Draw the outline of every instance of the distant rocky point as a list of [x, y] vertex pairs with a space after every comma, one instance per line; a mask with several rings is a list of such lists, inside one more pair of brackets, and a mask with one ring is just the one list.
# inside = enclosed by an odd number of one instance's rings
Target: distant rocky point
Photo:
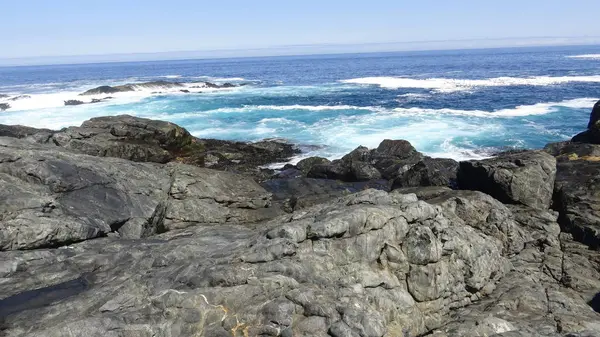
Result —
[[[101, 86], [88, 90], [80, 94], [80, 96], [90, 95], [109, 94], [134, 91], [142, 89], [167, 89], [182, 88], [186, 87], [186, 83], [163, 81], [151, 81], [153, 82], [134, 83], [116, 86], [107, 86], [109, 85]], [[199, 82], [192, 88], [231, 88], [237, 86], [230, 83], [218, 84], [207, 82]]]

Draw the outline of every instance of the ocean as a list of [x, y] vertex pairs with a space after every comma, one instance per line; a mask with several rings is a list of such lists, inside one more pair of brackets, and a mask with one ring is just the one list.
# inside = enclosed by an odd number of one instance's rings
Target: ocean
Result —
[[[0, 100], [11, 105], [10, 109], [0, 113], [0, 123], [57, 129], [74, 125], [96, 116], [126, 114], [174, 122], [186, 128], [196, 137], [248, 141], [270, 138], [284, 138], [300, 146], [305, 152], [294, 160], [315, 155], [338, 158], [360, 145], [375, 147], [384, 139], [407, 139], [420, 151], [434, 157], [447, 157], [459, 160], [488, 157], [496, 152], [509, 149], [540, 148], [550, 142], [566, 140], [586, 127], [592, 106], [600, 97], [600, 46], [553, 47], [300, 56], [63, 65], [0, 67], [0, 94], [9, 95]], [[78, 93], [99, 86], [153, 81], [157, 80], [183, 82], [190, 91], [141, 89], [135, 92], [114, 94], [114, 99], [99, 103], [64, 107], [64, 100], [79, 99]], [[194, 89], [194, 82], [246, 84], [228, 89]], [[22, 99], [7, 101], [17, 95], [29, 95]]]

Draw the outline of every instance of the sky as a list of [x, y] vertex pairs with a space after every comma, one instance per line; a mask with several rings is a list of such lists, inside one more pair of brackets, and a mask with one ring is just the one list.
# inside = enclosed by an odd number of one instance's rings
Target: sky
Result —
[[82, 55], [91, 60], [99, 55], [116, 54], [111, 57], [127, 59], [127, 54], [146, 54], [146, 58], [168, 57], [186, 51], [200, 51], [209, 56], [251, 56], [317, 53], [324, 50], [333, 52], [415, 50], [461, 48], [522, 45], [584, 44], [600, 42], [600, 26], [596, 17], [600, 10], [600, 0], [512, 0], [494, 1], [472, 0], [343, 0], [251, 0], [204, 1], [200, 0], [119, 0], [88, 1], [58, 0], [3, 0], [2, 5], [2, 19], [0, 23], [0, 60], [20, 60], [49, 59], [60, 61], [62, 56]]

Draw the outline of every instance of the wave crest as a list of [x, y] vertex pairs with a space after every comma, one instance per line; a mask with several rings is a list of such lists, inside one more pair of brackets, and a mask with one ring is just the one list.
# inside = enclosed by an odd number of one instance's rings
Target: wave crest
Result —
[[501, 77], [475, 80], [467, 79], [434, 78], [424, 79], [420, 79], [396, 77], [369, 77], [350, 79], [340, 81], [343, 83], [367, 85], [377, 85], [386, 89], [414, 88], [429, 89], [435, 92], [448, 93], [473, 90], [479, 87], [496, 87], [519, 86], [545, 86], [576, 82], [600, 82], [600, 75], [592, 76], [563, 76], [559, 77], [541, 76], [523, 78], [517, 77]]

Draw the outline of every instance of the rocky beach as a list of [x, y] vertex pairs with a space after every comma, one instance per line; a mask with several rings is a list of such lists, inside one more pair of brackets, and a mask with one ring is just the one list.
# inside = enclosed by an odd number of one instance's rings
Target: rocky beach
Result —
[[385, 140], [376, 148], [359, 147], [339, 160], [312, 157], [278, 171], [264, 168], [270, 164], [287, 160], [301, 151], [295, 146], [279, 139], [248, 143], [196, 138], [180, 125], [125, 115], [93, 118], [78, 126], [58, 131], [0, 124], [0, 336], [125, 336], [130, 337], [221, 336], [448, 337], [471, 336], [600, 336], [600, 199], [600, 102], [595, 105], [587, 130], [565, 142], [548, 144], [543, 150], [507, 151], [485, 160], [459, 161], [427, 157], [405, 140]]

